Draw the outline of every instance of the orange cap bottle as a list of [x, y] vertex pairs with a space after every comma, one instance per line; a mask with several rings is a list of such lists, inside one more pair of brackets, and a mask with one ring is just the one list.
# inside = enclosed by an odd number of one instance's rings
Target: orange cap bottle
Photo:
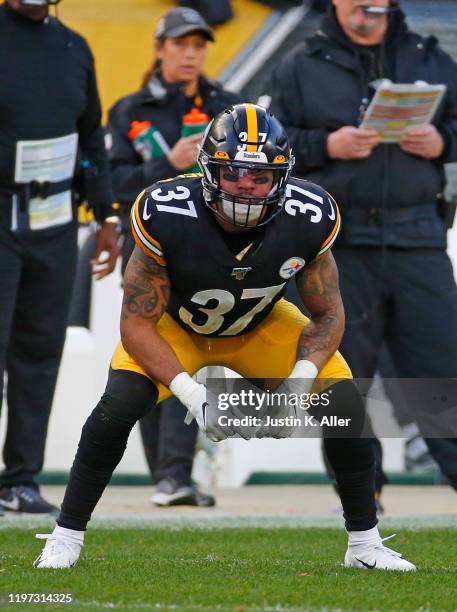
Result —
[[209, 122], [209, 116], [198, 108], [193, 107], [190, 112], [183, 116], [182, 121], [182, 136], [187, 136], [198, 133], [203, 132], [206, 128]]

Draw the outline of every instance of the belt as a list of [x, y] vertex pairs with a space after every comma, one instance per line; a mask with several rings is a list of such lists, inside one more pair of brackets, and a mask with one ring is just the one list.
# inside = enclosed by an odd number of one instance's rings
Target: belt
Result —
[[0, 191], [9, 194], [17, 194], [21, 202], [27, 203], [30, 198], [38, 198], [45, 199], [50, 196], [66, 191], [72, 188], [73, 182], [73, 176], [72, 178], [56, 182], [45, 181], [41, 182], [35, 180], [28, 183], [4, 182], [0, 181]]
[[374, 225], [393, 224], [424, 219], [428, 219], [437, 217], [437, 208], [436, 204], [426, 204], [418, 206], [394, 209], [378, 208], [369, 208], [365, 209], [355, 208], [345, 209], [341, 206], [343, 219], [345, 222], [366, 225]]

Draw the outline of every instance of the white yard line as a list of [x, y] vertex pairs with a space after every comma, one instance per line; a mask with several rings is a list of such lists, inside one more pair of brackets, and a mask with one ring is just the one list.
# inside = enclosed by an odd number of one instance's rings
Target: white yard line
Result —
[[[248, 528], [273, 529], [285, 528], [294, 529], [319, 528], [343, 528], [343, 519], [338, 516], [333, 517], [311, 516], [307, 515], [290, 517], [273, 515], [260, 515], [249, 517], [220, 516], [214, 517], [160, 517], [143, 514], [129, 516], [112, 514], [95, 517], [90, 524], [90, 528], [109, 529], [135, 528], [140, 529], [159, 529], [179, 531], [188, 529], [200, 530]], [[403, 516], [380, 518], [380, 528], [384, 530], [394, 528], [418, 530], [432, 528], [457, 528], [457, 519], [455, 515], [434, 515], [412, 516]], [[27, 529], [38, 528], [42, 530], [54, 527], [55, 521], [52, 517], [31, 517], [27, 515], [10, 515], [1, 519], [0, 529], [16, 528]]]

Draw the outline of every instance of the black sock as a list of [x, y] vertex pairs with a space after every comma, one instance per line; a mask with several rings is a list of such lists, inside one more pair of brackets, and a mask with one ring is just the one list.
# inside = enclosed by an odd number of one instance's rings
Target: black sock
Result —
[[[336, 470], [336, 479], [338, 491], [343, 508], [343, 513], [345, 520], [345, 526], [348, 531], [361, 531], [370, 529], [378, 523], [376, 509], [374, 492], [375, 488], [375, 467], [374, 463], [368, 469], [361, 471], [357, 471], [343, 472]], [[352, 448], [351, 454], [355, 451]]]
[[361, 438], [365, 421], [365, 410], [363, 401], [353, 382], [347, 379], [332, 386], [330, 405], [322, 409], [321, 414], [314, 414], [319, 421], [324, 414], [335, 415], [339, 418], [350, 419], [349, 427], [323, 427], [324, 447], [330, 465], [333, 471], [344, 512], [345, 523], [347, 531], [358, 531], [370, 529], [377, 524], [375, 497], [375, 460], [372, 440], [368, 438]]
[[105, 471], [99, 470], [95, 470], [81, 463], [77, 456], [71, 469], [70, 478], [57, 522], [58, 526], [80, 531], [85, 531], [94, 509], [109, 481], [112, 475], [112, 470]]

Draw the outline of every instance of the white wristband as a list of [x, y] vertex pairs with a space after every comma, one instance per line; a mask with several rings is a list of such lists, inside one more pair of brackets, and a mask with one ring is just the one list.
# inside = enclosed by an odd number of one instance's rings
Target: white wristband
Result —
[[193, 380], [189, 374], [185, 372], [181, 372], [172, 380], [169, 386], [170, 391], [188, 408], [191, 401], [191, 397], [194, 391], [199, 388], [199, 384]]
[[318, 373], [318, 369], [314, 363], [308, 360], [300, 360], [296, 362], [296, 363], [291, 373], [290, 372], [289, 378], [297, 378], [313, 380], [315, 379]]

